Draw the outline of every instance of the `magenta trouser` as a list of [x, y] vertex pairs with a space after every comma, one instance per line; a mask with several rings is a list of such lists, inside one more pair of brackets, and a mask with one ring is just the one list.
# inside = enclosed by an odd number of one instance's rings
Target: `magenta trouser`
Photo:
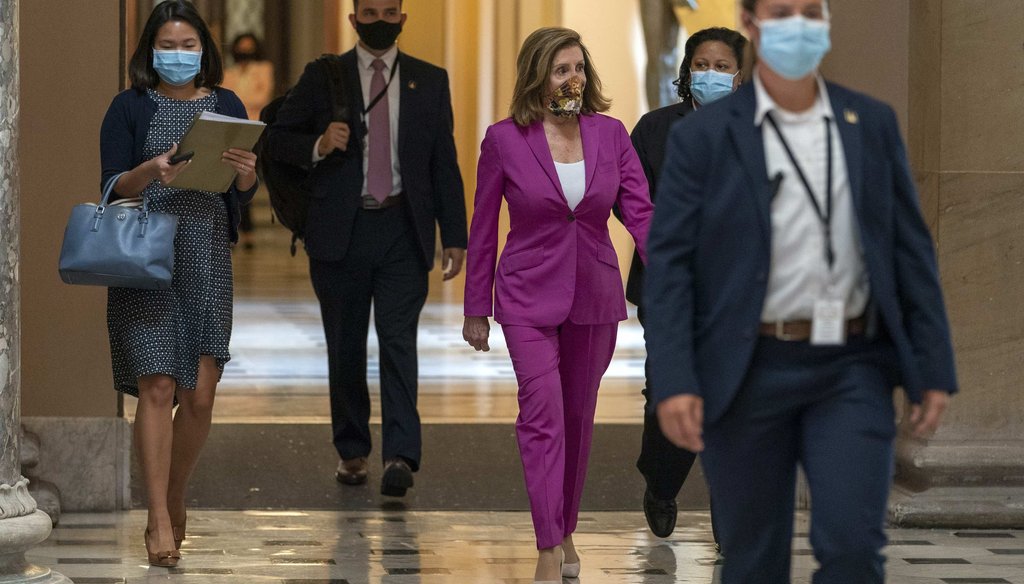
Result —
[[519, 385], [518, 399], [520, 409], [516, 430], [536, 536], [538, 550], [554, 547], [576, 530], [580, 502], [587, 469], [599, 385], [613, 354], [618, 324], [578, 325], [567, 321], [560, 326], [542, 328], [506, 325], [502, 327]]

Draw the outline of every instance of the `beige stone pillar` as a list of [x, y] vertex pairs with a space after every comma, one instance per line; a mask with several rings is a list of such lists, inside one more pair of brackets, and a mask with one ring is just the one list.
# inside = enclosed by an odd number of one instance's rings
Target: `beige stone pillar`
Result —
[[1021, 63], [1024, 22], [1024, 4], [1018, 0], [910, 0], [909, 141], [912, 163], [918, 178], [925, 213], [937, 243], [942, 281], [951, 317], [961, 391], [953, 400], [946, 422], [934, 439], [925, 443], [902, 437], [897, 446], [897, 485], [890, 508], [893, 522], [902, 526], [1019, 527], [1024, 524], [1024, 354], [1024, 315], [1020, 301], [1024, 283], [1024, 128], [1024, 67]]
[[19, 115], [18, 0], [0, 0], [0, 442], [2, 446], [0, 453], [0, 582], [70, 583], [67, 578], [46, 568], [31, 565], [25, 559], [25, 551], [47, 539], [51, 530], [51, 520], [47, 514], [38, 509], [27, 488], [28, 481], [21, 475], [20, 442], [20, 285], [18, 280], [20, 259], [18, 120]]

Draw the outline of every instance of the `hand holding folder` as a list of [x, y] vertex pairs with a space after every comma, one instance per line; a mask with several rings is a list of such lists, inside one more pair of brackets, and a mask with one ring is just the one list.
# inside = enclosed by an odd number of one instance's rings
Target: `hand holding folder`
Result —
[[177, 153], [194, 153], [188, 165], [170, 182], [171, 187], [221, 193], [228, 190], [235, 178], [235, 169], [222, 161], [223, 153], [232, 148], [251, 151], [266, 126], [263, 122], [237, 118], [204, 111], [197, 114], [178, 147]]

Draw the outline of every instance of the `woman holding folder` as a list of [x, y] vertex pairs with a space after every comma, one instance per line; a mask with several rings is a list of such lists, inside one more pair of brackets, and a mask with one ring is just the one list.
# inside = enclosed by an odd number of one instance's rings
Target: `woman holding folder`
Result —
[[145, 481], [149, 516], [144, 539], [150, 565], [165, 567], [177, 566], [186, 523], [185, 488], [210, 429], [215, 389], [229, 355], [233, 297], [230, 246], [236, 239], [240, 205], [248, 203], [257, 188], [254, 153], [233, 148], [223, 152], [221, 162], [235, 170], [236, 178], [226, 192], [217, 193], [177, 188], [170, 184], [191, 162], [173, 160], [178, 145], [197, 112], [210, 111], [245, 119], [245, 108], [234, 93], [217, 87], [223, 76], [221, 57], [208, 28], [190, 2], [166, 0], [153, 9], [128, 68], [132, 87], [116, 96], [105, 117], [101, 131], [102, 185], [116, 179], [114, 196], [124, 198], [145, 196], [152, 210], [178, 216], [175, 244], [175, 272], [171, 289], [163, 291], [120, 288], [108, 289], [108, 320], [115, 389], [138, 398], [133, 434]]

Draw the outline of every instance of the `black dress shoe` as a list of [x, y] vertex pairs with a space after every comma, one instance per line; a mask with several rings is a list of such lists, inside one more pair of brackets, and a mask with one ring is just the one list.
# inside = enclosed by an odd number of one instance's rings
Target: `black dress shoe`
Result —
[[386, 462], [381, 482], [381, 494], [386, 496], [395, 497], [401, 497], [405, 496], [407, 489], [412, 487], [414, 482], [412, 470], [406, 461], [400, 458], [390, 460]]
[[341, 460], [338, 465], [336, 472], [336, 480], [342, 484], [355, 486], [364, 484], [367, 480], [368, 473], [367, 469], [368, 465], [366, 457], [359, 457], [348, 460]]
[[644, 512], [650, 530], [657, 536], [663, 538], [669, 537], [673, 532], [676, 524], [677, 516], [677, 504], [674, 499], [668, 500], [662, 500], [655, 498], [649, 489], [645, 490], [643, 506]]

